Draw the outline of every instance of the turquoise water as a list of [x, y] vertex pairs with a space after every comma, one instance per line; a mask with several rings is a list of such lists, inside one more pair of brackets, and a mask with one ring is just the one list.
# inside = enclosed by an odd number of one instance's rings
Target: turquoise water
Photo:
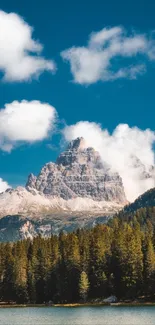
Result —
[[40, 308], [12, 308], [0, 309], [0, 325], [65, 325], [155, 325], [155, 307], [153, 306], [144, 307], [138, 306], [140, 307], [79, 307], [75, 308], [59, 307], [54, 308], [50, 307]]

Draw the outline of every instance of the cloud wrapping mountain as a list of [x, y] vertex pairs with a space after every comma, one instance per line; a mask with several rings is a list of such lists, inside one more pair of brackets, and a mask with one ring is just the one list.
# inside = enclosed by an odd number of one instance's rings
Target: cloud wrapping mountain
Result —
[[143, 131], [136, 127], [131, 128], [126, 124], [119, 124], [111, 135], [107, 130], [102, 129], [100, 125], [86, 121], [82, 121], [70, 126], [66, 126], [63, 132], [64, 136], [67, 141], [70, 141], [79, 137], [84, 137], [86, 147], [94, 147], [100, 154], [104, 162], [110, 165], [113, 170], [117, 171], [122, 178], [126, 195], [128, 200], [132, 201], [145, 191], [155, 186], [155, 175], [153, 167], [155, 162], [154, 157], [153, 145], [155, 142], [155, 132], [148, 129]]
[[0, 193], [5, 192], [3, 191], [7, 191], [5, 190], [12, 187], [10, 186], [8, 186], [10, 185], [6, 182], [2, 180], [4, 179], [0, 178]]
[[47, 70], [47, 71], [54, 72], [56, 68], [55, 64], [53, 60], [47, 60], [41, 55], [43, 48], [39, 41], [37, 41], [32, 38], [33, 28], [26, 23], [22, 17], [17, 14], [13, 13], [7, 13], [3, 11], [0, 11], [0, 49], [0, 69], [4, 75], [4, 81], [25, 81], [38, 76], [43, 72]]
[[[61, 52], [61, 55], [64, 60], [70, 63], [71, 72], [75, 83], [84, 84], [91, 84], [100, 80], [103, 81], [110, 81], [122, 78], [136, 79], [138, 75], [143, 75], [146, 71], [146, 62], [149, 60], [155, 60], [155, 42], [153, 32], [152, 35], [140, 34], [133, 31], [129, 35], [124, 28], [120, 26], [116, 26], [111, 28], [107, 27], [98, 32], [95, 32], [90, 35], [87, 46], [82, 46], [78, 47], [74, 46]], [[132, 65], [131, 62], [131, 57], [132, 59]]]
[[20, 102], [16, 101], [9, 104], [6, 104], [4, 108], [0, 110], [0, 149], [4, 151], [11, 151], [16, 144], [22, 142], [32, 143], [36, 141], [40, 141], [46, 138], [51, 135], [54, 129], [55, 124], [57, 115], [56, 111], [54, 107], [46, 103], [42, 103], [39, 101], [28, 101], [24, 100]]

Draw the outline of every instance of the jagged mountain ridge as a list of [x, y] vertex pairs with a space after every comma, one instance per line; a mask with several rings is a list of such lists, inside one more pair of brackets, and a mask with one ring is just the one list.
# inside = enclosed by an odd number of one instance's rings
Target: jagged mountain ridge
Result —
[[85, 216], [82, 214], [77, 216], [73, 214], [68, 216], [67, 214], [57, 215], [52, 213], [52, 218], [51, 215], [46, 215], [46, 217], [37, 219], [37, 218], [26, 217], [21, 215], [6, 216], [0, 219], [0, 242], [15, 241], [21, 240], [29, 238], [32, 239], [39, 234], [44, 237], [50, 237], [51, 233], [57, 235], [62, 231], [67, 232], [71, 232], [76, 230], [80, 228], [91, 228], [98, 224], [106, 223], [110, 216], [86, 215]]

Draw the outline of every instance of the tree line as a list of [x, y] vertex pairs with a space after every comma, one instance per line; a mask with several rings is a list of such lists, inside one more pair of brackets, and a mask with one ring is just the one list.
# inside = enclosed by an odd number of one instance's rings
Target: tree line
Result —
[[10, 302], [14, 301], [18, 303], [42, 303], [50, 301], [54, 303], [71, 303], [81, 301], [92, 301], [96, 299], [102, 299], [114, 294], [120, 299], [133, 299], [143, 295], [154, 299], [155, 287], [155, 229], [154, 225], [155, 215], [155, 207], [138, 210], [134, 215], [123, 215], [123, 213], [112, 219], [106, 224], [98, 225], [91, 229], [82, 229], [68, 234], [61, 232], [59, 236], [53, 235], [49, 238], [42, 238], [40, 235], [32, 240], [28, 239], [12, 243], [0, 243], [0, 301]]

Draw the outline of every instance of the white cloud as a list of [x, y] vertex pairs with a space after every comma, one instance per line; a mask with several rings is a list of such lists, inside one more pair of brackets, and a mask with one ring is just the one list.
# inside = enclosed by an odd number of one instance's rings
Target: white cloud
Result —
[[[155, 186], [155, 175], [151, 174], [150, 167], [154, 166], [155, 160], [153, 148], [153, 144], [155, 143], [155, 132], [148, 129], [143, 131], [136, 127], [131, 128], [126, 124], [119, 124], [110, 136], [108, 130], [103, 130], [99, 124], [93, 123], [86, 121], [81, 121], [74, 125], [68, 126], [63, 131], [66, 140], [70, 141], [78, 137], [84, 137], [87, 147], [90, 146], [94, 147], [100, 153], [102, 160], [109, 164], [113, 170], [118, 172], [122, 178], [126, 195], [129, 201], [132, 201], [141, 194], [150, 188]], [[148, 179], [143, 176], [148, 173], [151, 175]]]
[[54, 107], [48, 104], [37, 101], [29, 101], [24, 100], [20, 102], [16, 101], [9, 104], [6, 104], [4, 108], [0, 110], [0, 148], [5, 151], [11, 151], [14, 146], [19, 142], [26, 142], [30, 143], [42, 140], [48, 137], [51, 132], [53, 131], [56, 119], [56, 111]]
[[[91, 84], [100, 80], [103, 81], [107, 81], [122, 78], [136, 79], [138, 75], [142, 75], [146, 70], [146, 61], [155, 59], [155, 40], [144, 34], [137, 34], [133, 31], [131, 35], [128, 35], [125, 29], [120, 26], [111, 28], [105, 28], [101, 31], [92, 33], [89, 38], [88, 45], [80, 47], [72, 47], [61, 52], [61, 55], [64, 60], [70, 63], [71, 71], [75, 82], [81, 84]], [[124, 64], [129, 58], [136, 62], [135, 64], [129, 65]], [[140, 63], [142, 59], [144, 63]]]
[[89, 42], [91, 46], [101, 45], [101, 46], [107, 41], [115, 37], [118, 37], [122, 32], [122, 28], [118, 26], [119, 27], [114, 27], [109, 29], [105, 28], [100, 31], [96, 33], [97, 32], [93, 32], [90, 36], [90, 40]]
[[55, 65], [54, 61], [45, 59], [40, 55], [43, 49], [42, 45], [37, 41], [32, 38], [33, 29], [18, 15], [14, 13], [7, 13], [3, 11], [0, 11], [0, 69], [4, 74], [4, 80], [9, 81], [24, 81], [40, 75], [45, 70], [51, 71], [55, 71]]
[[0, 178], [0, 193], [7, 191], [5, 190], [9, 188], [10, 188], [9, 184], [6, 182], [2, 180], [4, 179]]

